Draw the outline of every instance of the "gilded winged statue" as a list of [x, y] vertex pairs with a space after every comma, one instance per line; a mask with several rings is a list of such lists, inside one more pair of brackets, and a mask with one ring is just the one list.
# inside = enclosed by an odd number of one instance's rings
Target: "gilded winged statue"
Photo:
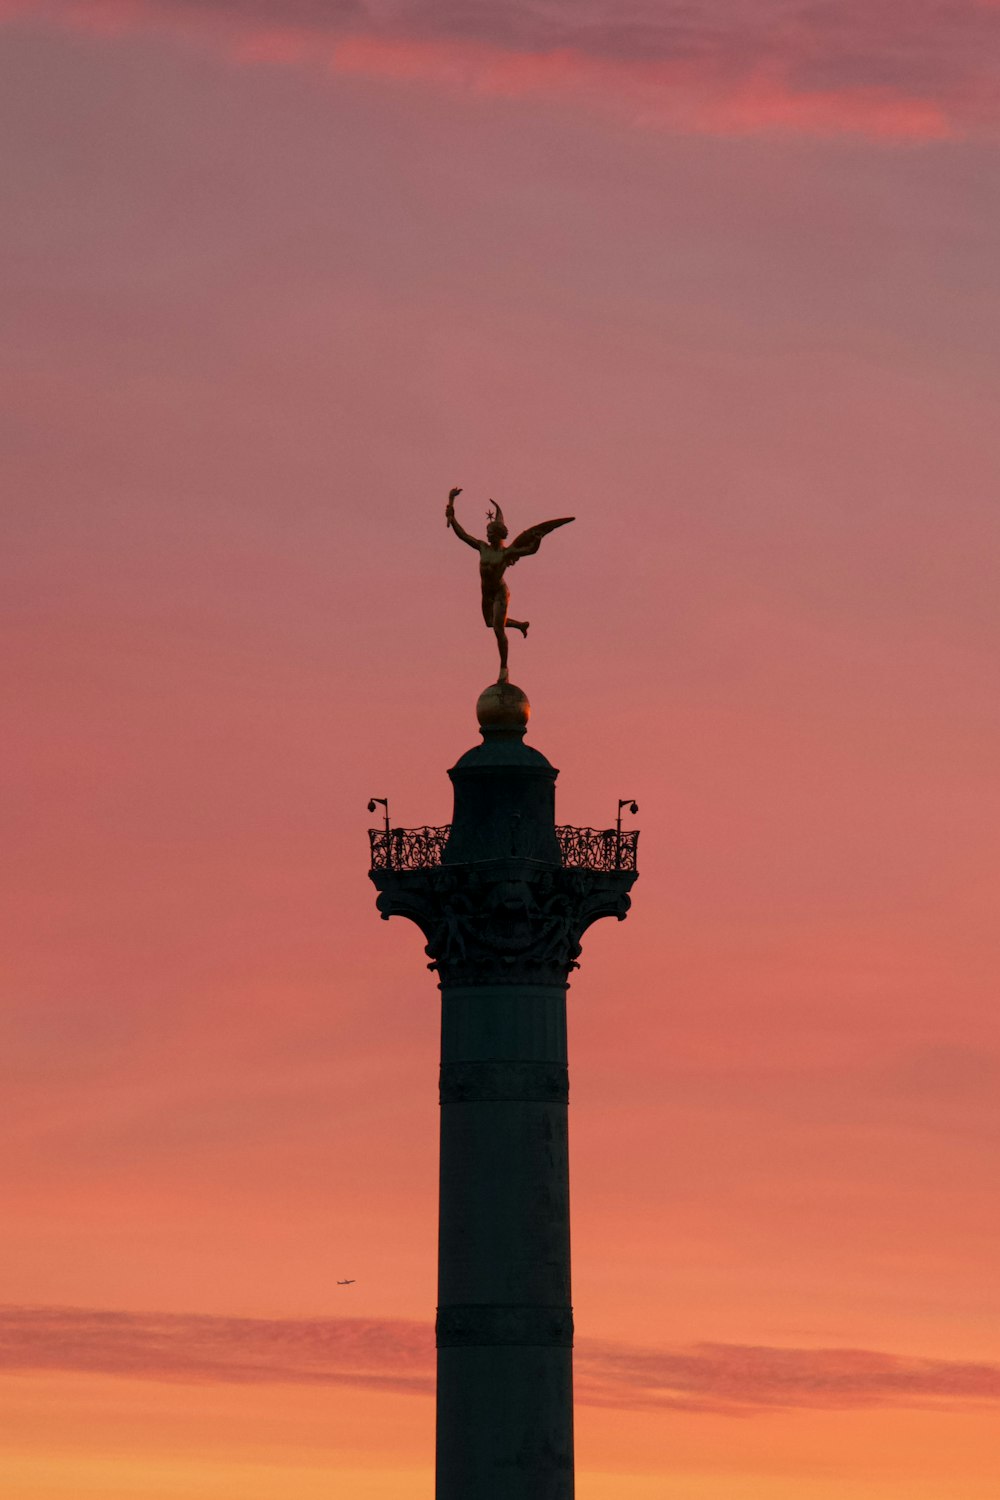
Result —
[[509, 590], [504, 576], [507, 568], [522, 558], [537, 553], [546, 534], [576, 519], [566, 517], [539, 523], [518, 534], [509, 545], [505, 545], [508, 532], [500, 505], [491, 499], [492, 509], [488, 512], [487, 541], [479, 540], [467, 533], [455, 517], [454, 502], [462, 489], [454, 488], [450, 491], [446, 511], [446, 523], [460, 539], [479, 553], [483, 619], [488, 628], [492, 629], [497, 639], [500, 661], [499, 682], [508, 682], [508, 650], [507, 627], [518, 630], [526, 637], [530, 622], [516, 620], [508, 616]]

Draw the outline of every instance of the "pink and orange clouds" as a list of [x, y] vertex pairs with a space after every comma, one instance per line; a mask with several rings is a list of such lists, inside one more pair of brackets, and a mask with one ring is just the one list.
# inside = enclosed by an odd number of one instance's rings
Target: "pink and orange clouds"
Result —
[[[0, 1306], [0, 1370], [74, 1372], [155, 1381], [236, 1384], [344, 1385], [396, 1394], [430, 1394], [434, 1388], [431, 1325], [406, 1320], [246, 1318]], [[779, 1409], [844, 1410], [881, 1407], [978, 1410], [1000, 1401], [1000, 1365], [894, 1356], [880, 1351], [711, 1344], [649, 1350], [583, 1339], [575, 1359], [576, 1396], [584, 1404], [642, 1410], [666, 1409], [736, 1415]]]
[[507, 98], [535, 96], [610, 110], [641, 125], [725, 135], [780, 133], [819, 135], [855, 134], [890, 140], [931, 140], [995, 130], [999, 111], [988, 60], [1000, 44], [1000, 16], [989, 0], [963, 0], [946, 7], [924, 1], [907, 7], [904, 22], [892, 0], [821, 7], [784, 0], [759, 0], [735, 8], [704, 4], [531, 4], [446, 6], [417, 3], [377, 6], [358, 1], [241, 4], [238, 0], [7, 0], [0, 19], [65, 26], [110, 37], [148, 28], [220, 47], [235, 62], [302, 66], [481, 91]]

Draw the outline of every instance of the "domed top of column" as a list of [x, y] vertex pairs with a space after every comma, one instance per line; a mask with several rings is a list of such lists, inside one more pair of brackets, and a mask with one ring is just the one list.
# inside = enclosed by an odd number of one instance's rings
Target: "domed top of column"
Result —
[[483, 741], [461, 756], [456, 769], [468, 766], [481, 767], [510, 765], [531, 766], [552, 769], [545, 756], [533, 747], [523, 743], [530, 714], [530, 704], [526, 693], [515, 684], [498, 681], [490, 684], [479, 696], [475, 709]]
[[512, 733], [524, 735], [530, 715], [530, 703], [524, 691], [520, 687], [508, 682], [498, 681], [489, 685], [479, 696], [476, 706], [477, 719], [481, 730], [485, 735], [487, 731]]
[[559, 866], [562, 860], [555, 832], [554, 785], [558, 773], [542, 753], [523, 742], [531, 706], [524, 691], [510, 682], [494, 682], [480, 694], [476, 709], [483, 742], [466, 751], [449, 773], [456, 794], [450, 835], [443, 856], [444, 865], [518, 856]]

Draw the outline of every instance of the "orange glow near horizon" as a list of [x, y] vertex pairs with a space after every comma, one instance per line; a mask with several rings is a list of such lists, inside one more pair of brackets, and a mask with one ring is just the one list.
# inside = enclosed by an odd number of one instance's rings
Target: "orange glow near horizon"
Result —
[[432, 1493], [438, 1000], [416, 928], [378, 919], [367, 874], [367, 800], [388, 795], [395, 825], [448, 822], [448, 769], [475, 739], [474, 702], [496, 669], [471, 557], [444, 529], [451, 485], [470, 529], [497, 495], [513, 532], [552, 514], [578, 517], [512, 581], [531, 636], [511, 642], [511, 675], [531, 696], [529, 739], [558, 767], [558, 821], [610, 827], [620, 794], [638, 800], [640, 878], [628, 922], [592, 928], [569, 994], [578, 1500], [995, 1500], [1000, 1366], [997, 1299], [998, 899], [996, 200], [995, 5], [905, 15], [886, 1], [803, 17], [788, 0], [759, 0], [730, 14], [598, 4], [586, 34], [568, 3], [467, 18], [429, 4], [396, 24], [320, 25], [310, 4], [0, 3], [0, 105], [8, 142], [3, 256], [5, 747], [2, 1000], [4, 1233], [0, 1305], [0, 1488], [6, 1500], [376, 1500]]

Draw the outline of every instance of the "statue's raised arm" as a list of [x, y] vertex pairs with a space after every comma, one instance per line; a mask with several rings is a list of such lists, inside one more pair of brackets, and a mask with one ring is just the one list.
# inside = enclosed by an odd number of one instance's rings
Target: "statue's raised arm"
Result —
[[453, 488], [449, 493], [448, 502], [446, 508], [446, 526], [453, 530], [459, 539], [478, 550], [487, 545], [468, 534], [455, 517], [454, 501], [462, 492], [461, 488]]
[[487, 541], [479, 541], [464, 530], [454, 516], [454, 500], [462, 490], [456, 488], [450, 492], [446, 512], [446, 523], [460, 539], [478, 550], [480, 557], [481, 600], [484, 622], [496, 635], [500, 659], [499, 682], [508, 681], [508, 650], [507, 627], [519, 630], [526, 638], [530, 622], [516, 620], [508, 616], [509, 590], [504, 577], [506, 569], [522, 558], [537, 553], [544, 537], [552, 531], [572, 521], [575, 517], [564, 517], [537, 524], [520, 533], [508, 547], [504, 545], [508, 530], [499, 504], [491, 502], [493, 509], [488, 512]]

